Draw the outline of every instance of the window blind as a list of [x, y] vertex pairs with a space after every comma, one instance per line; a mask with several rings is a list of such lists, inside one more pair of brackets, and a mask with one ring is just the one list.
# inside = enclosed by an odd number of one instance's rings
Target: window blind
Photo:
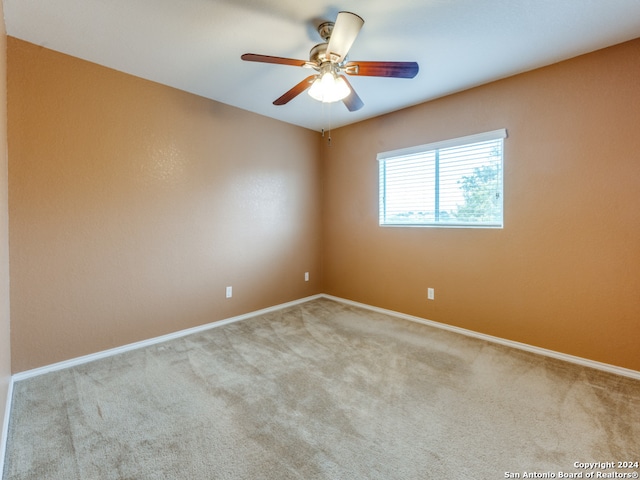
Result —
[[503, 140], [506, 136], [506, 129], [490, 132], [378, 154], [380, 183], [379, 187], [380, 225], [429, 226], [466, 226], [503, 227]]

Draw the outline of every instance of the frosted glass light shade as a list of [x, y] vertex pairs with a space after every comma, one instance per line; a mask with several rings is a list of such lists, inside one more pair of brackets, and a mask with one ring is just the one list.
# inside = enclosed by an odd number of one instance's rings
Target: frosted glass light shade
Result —
[[308, 92], [310, 96], [316, 100], [326, 103], [331, 103], [339, 101], [347, 97], [350, 93], [350, 89], [342, 77], [337, 77], [333, 72], [325, 72], [314, 81]]

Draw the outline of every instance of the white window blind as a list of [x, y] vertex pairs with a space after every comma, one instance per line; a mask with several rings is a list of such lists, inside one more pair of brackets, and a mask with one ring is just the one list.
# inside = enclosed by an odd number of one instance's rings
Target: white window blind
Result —
[[503, 141], [507, 134], [505, 129], [489, 132], [378, 154], [380, 191], [379, 204], [379, 225], [414, 226], [503, 227]]

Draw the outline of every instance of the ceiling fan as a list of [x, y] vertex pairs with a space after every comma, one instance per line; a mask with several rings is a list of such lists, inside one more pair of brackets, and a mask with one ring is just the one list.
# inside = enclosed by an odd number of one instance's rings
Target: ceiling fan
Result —
[[340, 11], [335, 22], [324, 22], [318, 26], [318, 32], [324, 41], [311, 49], [309, 61], [249, 53], [243, 54], [241, 59], [247, 61], [296, 66], [313, 69], [316, 73], [307, 77], [273, 102], [274, 105], [284, 105], [309, 88], [309, 96], [326, 104], [342, 100], [349, 111], [357, 111], [365, 105], [342, 73], [352, 76], [363, 76], [405, 78], [415, 78], [419, 69], [417, 62], [347, 61], [347, 55], [364, 23], [362, 17], [350, 12]]

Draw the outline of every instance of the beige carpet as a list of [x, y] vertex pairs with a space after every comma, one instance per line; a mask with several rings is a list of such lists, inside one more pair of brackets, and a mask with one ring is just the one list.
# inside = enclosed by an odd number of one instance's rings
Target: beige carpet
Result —
[[497, 479], [517, 475], [553, 472], [586, 473], [640, 472], [640, 468], [618, 469], [601, 465], [592, 470], [576, 467], [574, 463], [640, 461], [640, 382], [508, 348], [327, 300], [320, 299], [190, 336], [15, 383], [4, 480], [33, 479], [73, 480], [114, 479]]

